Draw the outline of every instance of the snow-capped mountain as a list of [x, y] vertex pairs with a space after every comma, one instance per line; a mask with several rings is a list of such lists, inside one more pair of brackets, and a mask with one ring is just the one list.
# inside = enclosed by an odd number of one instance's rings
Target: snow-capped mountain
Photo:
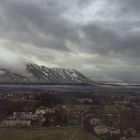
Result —
[[91, 83], [91, 80], [89, 79], [81, 73], [76, 70], [72, 69], [56, 68], [48, 68], [44, 66], [40, 66], [35, 64], [27, 64], [26, 67], [25, 74], [21, 74], [9, 71], [9, 70], [4, 69], [0, 69], [0, 83], [22, 83], [29, 84], [39, 83], [48, 84], [46, 83], [53, 84], [87, 84]]

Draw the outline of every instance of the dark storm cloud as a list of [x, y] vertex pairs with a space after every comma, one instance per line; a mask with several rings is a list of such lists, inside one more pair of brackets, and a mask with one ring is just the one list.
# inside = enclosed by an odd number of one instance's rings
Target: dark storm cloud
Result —
[[138, 0], [122, 0], [124, 1], [117, 0], [119, 1], [116, 0], [116, 3], [117, 1], [119, 5], [121, 5], [129, 10], [131, 10], [131, 12], [137, 12], [135, 13], [140, 12], [140, 1]]
[[[78, 0], [78, 4], [79, 8], [84, 8], [90, 4], [90, 3], [94, 1], [90, 0]], [[97, 0], [93, 0], [95, 1]]]
[[93, 24], [89, 24], [83, 27], [83, 31], [85, 34], [85, 40], [88, 41], [89, 41], [89, 49], [91, 53], [96, 52], [103, 55], [107, 55], [111, 53], [115, 54], [116, 55], [121, 54], [125, 56], [132, 57], [138, 57], [140, 53], [140, 32], [129, 32], [129, 34], [121, 34], [121, 32], [118, 32], [112, 29], [107, 28], [102, 25]]
[[49, 66], [58, 66], [78, 69], [86, 74], [103, 80], [132, 81], [140, 81], [139, 71], [140, 71], [140, 32], [140, 0], [77, 0], [73, 1], [69, 0], [60, 0], [62, 1], [54, 0], [0, 0], [0, 57], [1, 65], [6, 66], [15, 64], [21, 67], [21, 63], [25, 64], [26, 61], [31, 61]]
[[65, 20], [61, 17], [61, 15], [64, 11], [63, 7], [59, 7], [59, 6], [56, 1], [26, 1], [13, 0], [13, 1], [6, 0], [6, 1], [1, 2], [1, 8], [2, 14], [0, 19], [1, 23], [1, 29], [2, 31], [0, 35], [3, 37], [4, 36], [10, 40], [12, 40], [16, 41], [29, 43], [33, 44], [38, 47], [49, 47], [47, 48], [62, 50], [60, 49], [67, 50], [69, 49], [66, 47], [66, 43], [67, 39], [73, 40], [78, 37], [77, 36], [76, 32], [75, 34], [75, 29]]

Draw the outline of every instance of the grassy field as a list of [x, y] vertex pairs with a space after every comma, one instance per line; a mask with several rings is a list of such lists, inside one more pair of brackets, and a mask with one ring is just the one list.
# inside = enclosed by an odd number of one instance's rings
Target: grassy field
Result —
[[0, 130], [0, 140], [101, 140], [95, 136], [91, 134], [85, 130], [81, 128], [48, 128], [50, 129], [36, 130], [8, 130], [10, 129], [6, 130]]

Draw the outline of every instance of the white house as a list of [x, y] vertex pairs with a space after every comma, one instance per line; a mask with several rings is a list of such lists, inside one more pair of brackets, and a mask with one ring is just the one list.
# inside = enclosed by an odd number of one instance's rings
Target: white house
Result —
[[120, 129], [108, 127], [106, 126], [98, 126], [94, 127], [94, 130], [97, 135], [100, 135], [109, 134], [113, 136], [114, 135], [120, 135]]
[[7, 120], [9, 119], [2, 121], [0, 125], [2, 127], [16, 127], [20, 126], [25, 127], [30, 127], [31, 125], [31, 120], [22, 120], [18, 119], [14, 120], [16, 119], [11, 120], [13, 119], [9, 120], [11, 119]]
[[101, 120], [98, 118], [90, 118], [90, 124], [93, 125], [97, 125], [101, 124]]
[[97, 135], [101, 135], [108, 134], [110, 130], [109, 129], [107, 126], [96, 126], [95, 125], [94, 130]]
[[111, 136], [112, 135], [120, 135], [120, 129], [114, 128], [109, 128]]

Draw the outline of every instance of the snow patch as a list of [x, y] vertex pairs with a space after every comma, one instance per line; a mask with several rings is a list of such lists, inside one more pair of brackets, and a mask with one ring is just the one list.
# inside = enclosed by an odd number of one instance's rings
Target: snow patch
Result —
[[47, 76], [48, 76], [48, 73], [44, 72], [46, 71], [41, 71]]

